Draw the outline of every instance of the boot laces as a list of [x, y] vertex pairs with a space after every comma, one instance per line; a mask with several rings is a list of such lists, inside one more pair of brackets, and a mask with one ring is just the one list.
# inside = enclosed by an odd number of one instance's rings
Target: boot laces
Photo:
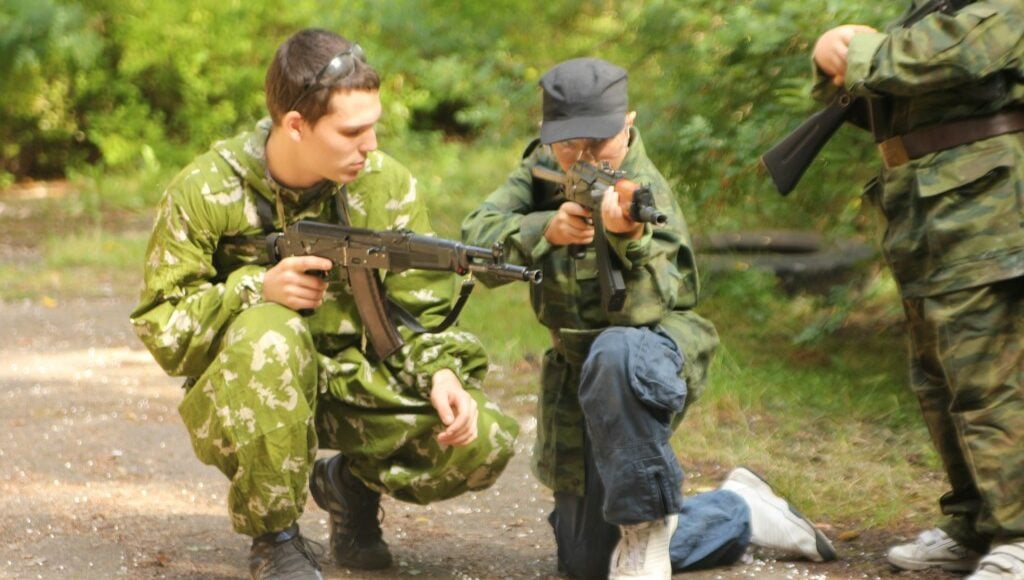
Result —
[[274, 568], [279, 568], [285, 571], [301, 567], [307, 562], [317, 570], [322, 570], [319, 560], [323, 557], [325, 550], [322, 544], [309, 539], [297, 534], [293, 539], [283, 543], [275, 549], [281, 550], [281, 556], [274, 560], [275, 564]]

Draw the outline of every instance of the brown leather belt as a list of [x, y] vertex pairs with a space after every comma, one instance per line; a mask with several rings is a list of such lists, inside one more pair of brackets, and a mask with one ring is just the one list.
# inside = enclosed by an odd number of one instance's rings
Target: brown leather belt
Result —
[[1024, 131], [1024, 109], [1015, 109], [1000, 112], [986, 117], [964, 119], [917, 129], [906, 134], [888, 139], [878, 144], [879, 150], [886, 168], [890, 169], [932, 153], [1005, 134]]

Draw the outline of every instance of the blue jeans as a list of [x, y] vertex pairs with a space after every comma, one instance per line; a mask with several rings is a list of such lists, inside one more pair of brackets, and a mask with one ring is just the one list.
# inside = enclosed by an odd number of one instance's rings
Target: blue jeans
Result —
[[581, 373], [579, 396], [585, 419], [585, 488], [583, 497], [563, 492], [555, 493], [555, 507], [549, 519], [554, 529], [561, 570], [581, 578], [607, 578], [610, 556], [619, 539], [619, 525], [651, 521], [678, 512], [680, 521], [669, 548], [673, 571], [696, 570], [735, 563], [750, 543], [750, 510], [740, 496], [722, 489], [683, 499], [681, 491], [683, 475], [670, 444], [673, 417], [684, 409], [686, 385], [678, 375], [684, 362], [674, 342], [661, 333], [644, 328], [612, 327], [601, 333], [591, 347]]

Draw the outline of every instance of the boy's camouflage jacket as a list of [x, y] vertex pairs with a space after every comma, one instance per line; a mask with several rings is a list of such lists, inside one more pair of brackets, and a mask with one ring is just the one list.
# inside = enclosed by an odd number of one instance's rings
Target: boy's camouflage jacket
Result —
[[[695, 399], [706, 380], [707, 367], [719, 339], [712, 324], [692, 311], [698, 300], [698, 277], [686, 223], [669, 185], [647, 156], [638, 131], [633, 130], [628, 154], [620, 168], [633, 181], [651, 186], [659, 209], [668, 215], [667, 225], [655, 227], [647, 224], [641, 240], [631, 241], [609, 233], [609, 244], [622, 263], [627, 295], [623, 310], [609, 314], [602, 309], [593, 247], [582, 260], [571, 258], [566, 246], [552, 246], [542, 235], [557, 209], [551, 202], [556, 193], [555, 185], [532, 178], [531, 168], [538, 165], [560, 171], [548, 147], [534, 147], [501, 187], [494, 191], [462, 224], [462, 238], [468, 243], [487, 246], [499, 241], [504, 245], [508, 261], [543, 270], [542, 284], [531, 287], [531, 302], [538, 320], [551, 331], [558, 351], [572, 364], [581, 365], [593, 337], [609, 326], [659, 326], [673, 338], [685, 358], [683, 376], [688, 382], [688, 403]], [[581, 445], [551, 445], [546, 439], [583, 442], [570, 434], [548, 433], [539, 426], [535, 470], [545, 484], [556, 490], [580, 491], [583, 468], [583, 454]], [[559, 398], [560, 409], [541, 410], [541, 415], [560, 417], [556, 430], [582, 431], [584, 425], [577, 398]], [[553, 397], [541, 397], [541, 405]]]

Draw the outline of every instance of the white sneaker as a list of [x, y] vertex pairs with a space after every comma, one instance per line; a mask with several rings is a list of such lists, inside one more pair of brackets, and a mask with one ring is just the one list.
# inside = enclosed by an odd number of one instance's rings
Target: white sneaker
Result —
[[905, 570], [920, 570], [935, 567], [950, 571], [966, 572], [973, 570], [978, 563], [980, 554], [960, 544], [951, 538], [941, 529], [935, 528], [920, 533], [914, 542], [895, 546], [888, 551], [887, 558], [892, 565]]
[[621, 537], [611, 557], [611, 568], [609, 572], [609, 579], [639, 579], [660, 580], [669, 579], [672, 573], [669, 549], [672, 536], [677, 527], [678, 515], [674, 514], [665, 518], [639, 524], [620, 526]]
[[737, 468], [731, 472], [720, 487], [738, 494], [747, 504], [751, 513], [751, 543], [758, 546], [800, 555], [814, 561], [830, 561], [836, 559], [836, 552], [828, 538], [784, 499], [775, 494], [773, 489], [768, 483], [747, 468]]
[[966, 580], [1024, 580], [1024, 542], [1017, 542], [998, 546], [994, 548], [980, 560], [977, 570]]

